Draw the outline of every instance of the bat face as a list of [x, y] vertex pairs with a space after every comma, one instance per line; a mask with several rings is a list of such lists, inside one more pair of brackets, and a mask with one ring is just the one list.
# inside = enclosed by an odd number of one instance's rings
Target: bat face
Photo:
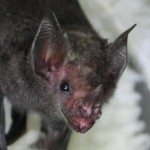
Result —
[[[72, 96], [69, 96], [68, 99], [65, 99], [66, 103], [64, 101], [62, 104], [62, 111], [64, 115], [67, 120], [67, 122], [70, 126], [72, 128], [76, 131], [79, 132], [83, 133], [89, 130], [94, 124], [97, 118], [98, 119], [100, 117], [101, 113], [101, 106], [99, 97], [98, 96], [96, 100], [93, 95], [93, 99], [90, 95], [89, 92], [86, 91], [85, 93], [83, 92], [85, 96], [81, 97], [83, 93], [77, 94], [77, 98]], [[94, 93], [94, 89], [92, 92]], [[99, 92], [98, 90], [96, 93]], [[76, 94], [76, 91], [75, 92]]]
[[102, 88], [101, 86], [97, 86], [96, 88], [91, 86], [86, 79], [88, 74], [86, 73], [85, 75], [85, 68], [81, 68], [76, 64], [72, 63], [68, 63], [67, 65], [66, 61], [61, 67], [53, 72], [49, 80], [49, 85], [50, 83], [53, 88], [54, 86], [54, 90], [57, 94], [58, 101], [60, 102], [60, 108], [65, 119], [68, 125], [76, 131], [81, 133], [85, 132], [91, 128], [95, 122], [95, 120], [99, 118], [101, 114], [101, 102], [100, 98], [102, 95]]
[[51, 16], [43, 19], [33, 43], [31, 54], [32, 58], [31, 59], [33, 66], [33, 70], [36, 76], [41, 79], [45, 81], [49, 86], [55, 102], [55, 109], [61, 114], [57, 114], [62, 117], [71, 128], [78, 132], [83, 133], [89, 130], [93, 126], [95, 122], [101, 115], [101, 107], [104, 102], [111, 96], [115, 88], [117, 83], [126, 66], [127, 54], [127, 41], [128, 33], [132, 30], [134, 26], [129, 29], [122, 34], [111, 44], [107, 44], [105, 40], [100, 39], [96, 36], [92, 34], [88, 34], [84, 31], [81, 33], [74, 31], [73, 32], [67, 31], [66, 32], [62, 31], [55, 16]]

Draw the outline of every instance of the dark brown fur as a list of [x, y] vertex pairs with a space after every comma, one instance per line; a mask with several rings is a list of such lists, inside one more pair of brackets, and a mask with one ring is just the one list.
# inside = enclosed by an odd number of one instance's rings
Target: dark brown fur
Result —
[[[113, 93], [117, 83], [126, 66], [127, 60], [127, 40], [128, 34], [133, 27], [122, 34], [115, 42], [108, 44], [107, 41], [99, 37], [89, 24], [85, 17], [76, 0], [0, 0], [0, 82], [0, 86], [2, 91], [17, 109], [30, 110], [35, 110], [40, 112], [47, 116], [53, 124], [58, 125], [63, 122], [75, 130], [82, 133], [90, 129], [101, 114], [101, 106]], [[61, 86], [63, 82], [69, 83], [69, 91], [61, 91]]]

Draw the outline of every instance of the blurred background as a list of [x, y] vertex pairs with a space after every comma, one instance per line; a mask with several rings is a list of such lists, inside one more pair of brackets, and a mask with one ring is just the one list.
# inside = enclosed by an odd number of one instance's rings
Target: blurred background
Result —
[[103, 114], [101, 118], [97, 123], [94, 128], [84, 135], [73, 134], [69, 149], [67, 150], [76, 150], [74, 149], [83, 150], [117, 150], [115, 149], [124, 150], [150, 150], [150, 85], [150, 0], [85, 0], [80, 0], [80, 4], [86, 13], [89, 20], [99, 34], [104, 38], [108, 38], [110, 42], [114, 40], [119, 35], [124, 31], [136, 23], [137, 25], [133, 31], [129, 34], [128, 43], [128, 52], [129, 62], [128, 66], [123, 75], [118, 85], [117, 90], [111, 101], [103, 107]]
[[[104, 38], [109, 39], [109, 42], [113, 41], [123, 32], [134, 24], [136, 23], [137, 25], [133, 31], [129, 35], [128, 44], [128, 48], [129, 64], [122, 77], [118, 84], [116, 92], [109, 103], [105, 104], [103, 108], [103, 114], [100, 120], [98, 120], [96, 124], [88, 133], [84, 134], [77, 134], [73, 132], [71, 139], [69, 143], [68, 150], [117, 150], [115, 149], [124, 150], [150, 150], [150, 99], [150, 32], [150, 0], [81, 0], [79, 1], [89, 20], [97, 32]], [[37, 140], [34, 136], [38, 137], [40, 133], [36, 131], [38, 131], [40, 124], [32, 122], [34, 123], [28, 124], [28, 133], [13, 145], [9, 147], [9, 150], [20, 150], [20, 145], [22, 150], [28, 150], [32, 149], [28, 147], [31, 143]], [[40, 121], [37, 115], [32, 112], [29, 118], [33, 120], [33, 118]], [[10, 120], [6, 119], [7, 124], [10, 124]]]

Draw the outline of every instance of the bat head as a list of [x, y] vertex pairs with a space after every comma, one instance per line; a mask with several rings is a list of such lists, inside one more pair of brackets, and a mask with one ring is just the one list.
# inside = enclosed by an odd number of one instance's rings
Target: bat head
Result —
[[[47, 84], [50, 89], [50, 92], [53, 97], [49, 97], [48, 101], [54, 101], [54, 106], [53, 106], [55, 110], [54, 114], [58, 114], [71, 128], [78, 132], [83, 133], [90, 129], [94, 124], [97, 119], [101, 116], [101, 107], [104, 102], [111, 96], [116, 86], [117, 82], [124, 70], [126, 66], [127, 62], [127, 40], [128, 34], [134, 26], [129, 29], [122, 34], [111, 44], [107, 44], [106, 40], [102, 40], [93, 33], [82, 30], [76, 29], [66, 31], [62, 30], [54, 14], [50, 14], [42, 20], [39, 28], [34, 40], [31, 53], [32, 58], [33, 70], [37, 78]], [[50, 107], [45, 101], [45, 106], [48, 110]]]

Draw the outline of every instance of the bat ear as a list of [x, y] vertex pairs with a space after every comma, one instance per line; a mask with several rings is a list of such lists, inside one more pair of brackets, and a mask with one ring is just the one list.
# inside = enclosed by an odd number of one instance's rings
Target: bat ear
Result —
[[114, 81], [116, 83], [122, 74], [125, 68], [126, 68], [127, 62], [127, 41], [129, 32], [137, 25], [135, 24], [119, 36], [110, 46], [108, 50], [108, 55], [110, 55], [106, 58], [108, 58], [107, 62], [108, 60], [108, 67], [107, 72], [108, 70], [107, 74], [111, 80], [112, 81]]
[[68, 43], [67, 34], [62, 31], [58, 22], [54, 14], [52, 13], [48, 13], [47, 12], [46, 17], [44, 17], [40, 25], [34, 40], [32, 46], [31, 51], [32, 55], [31, 53], [33, 68], [33, 69], [36, 75], [46, 78], [52, 70], [52, 68], [55, 69], [60, 67], [63, 63], [64, 62], [68, 47], [67, 44]]

